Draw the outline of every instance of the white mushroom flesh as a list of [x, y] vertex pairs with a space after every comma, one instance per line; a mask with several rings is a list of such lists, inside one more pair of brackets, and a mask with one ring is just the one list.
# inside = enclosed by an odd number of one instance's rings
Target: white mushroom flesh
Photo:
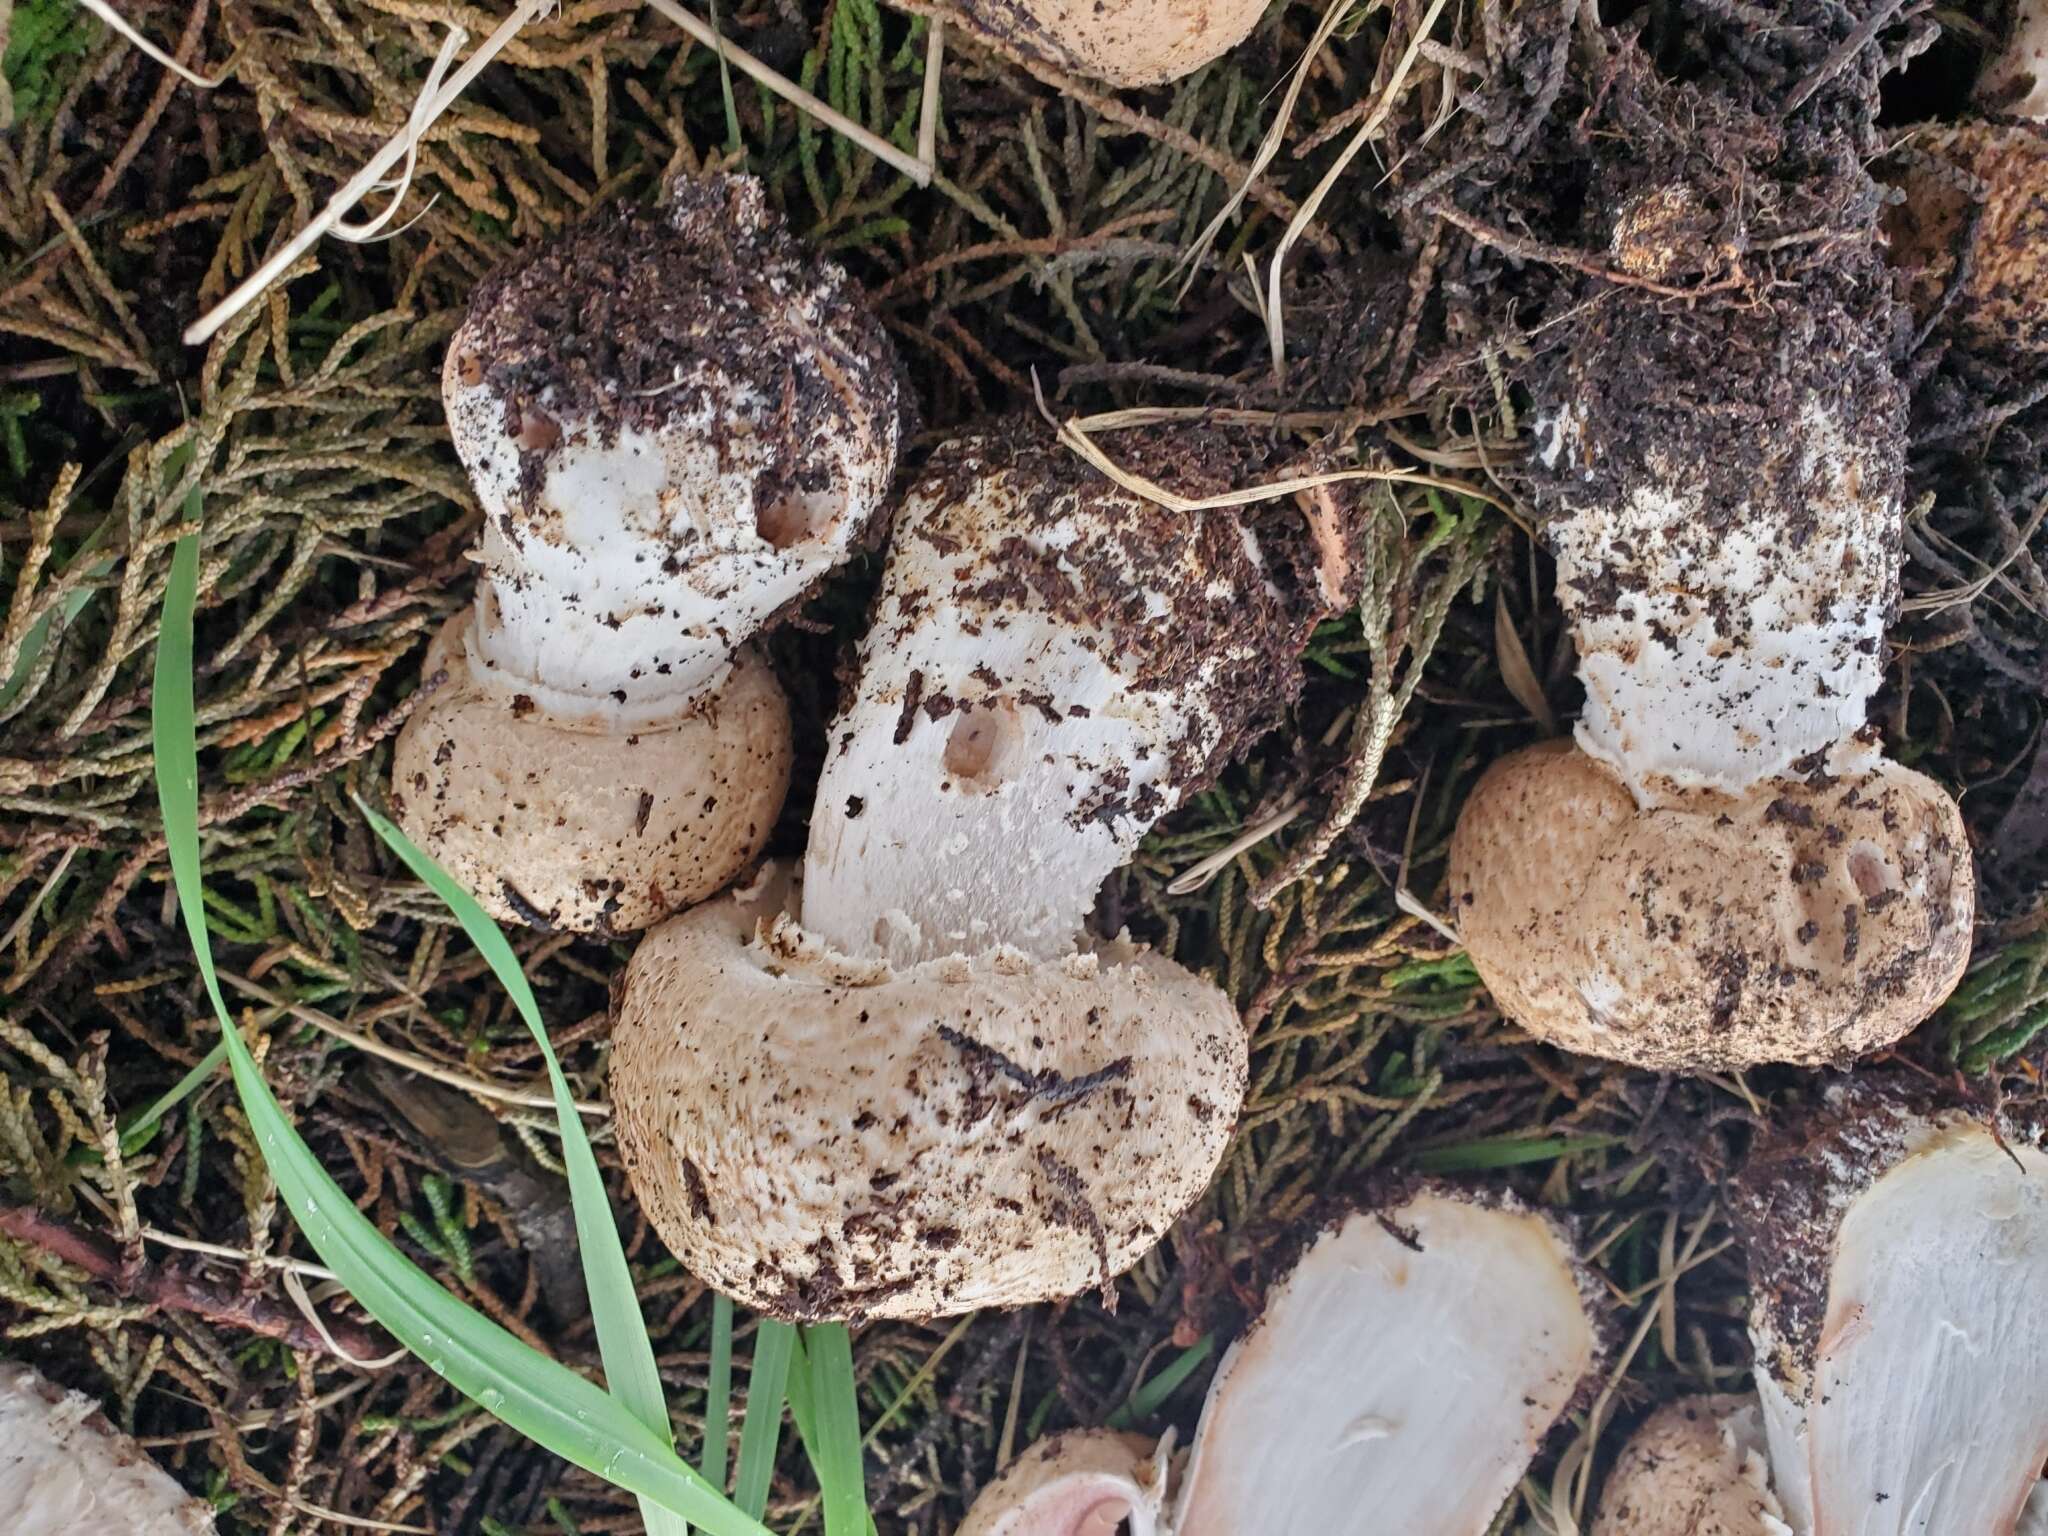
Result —
[[58, 1387], [24, 1364], [0, 1361], [0, 1527], [10, 1536], [207, 1536], [215, 1529], [211, 1508], [185, 1491], [131, 1439], [108, 1425], [95, 1402]]
[[2013, 1532], [2048, 1459], [2048, 1248], [2048, 1152], [2027, 1144], [2005, 1144], [1973, 1119], [1947, 1120], [1851, 1204], [1843, 1218], [1830, 1271], [1827, 1310], [1809, 1395], [1807, 1429], [1814, 1536], [2001, 1536]]
[[1264, 1315], [1225, 1357], [1206, 1403], [1173, 1524], [1176, 1536], [1318, 1536], [1361, 1531], [1482, 1536], [1596, 1361], [1596, 1334], [1572, 1251], [1546, 1218], [1513, 1208], [1480, 1206], [1449, 1193], [1428, 1192], [1389, 1212], [1355, 1214], [1317, 1241], [1267, 1302]]
[[[855, 693], [831, 728], [805, 865], [804, 925], [852, 956], [884, 956], [897, 964], [1006, 947], [1041, 960], [1069, 952], [1105, 877], [1125, 863], [1148, 828], [1206, 780], [1212, 760], [1253, 707], [1246, 679], [1275, 695], [1311, 622], [1275, 586], [1273, 557], [1247, 522], [1226, 511], [1192, 519], [1163, 509], [1079, 466], [1066, 449], [1013, 426], [949, 445], [901, 507]], [[1314, 541], [1307, 519], [1298, 524], [1303, 549]]]
[[[1576, 736], [1587, 753], [1613, 767], [1643, 804], [1654, 803], [1674, 789], [1742, 790], [1809, 758], [1842, 775], [1868, 766], [1876, 750], [1853, 739], [1882, 678], [1884, 624], [1898, 588], [1900, 495], [1816, 393], [1787, 431], [1812, 523], [1796, 543], [1787, 537], [1782, 503], [1767, 494], [1736, 506], [1708, 506], [1698, 465], [1650, 454], [1648, 476], [1617, 499], [1570, 503], [1552, 526], [1561, 599], [1572, 623], [1588, 700]], [[1567, 407], [1548, 422], [1546, 462], [1568, 472], [1588, 450], [1578, 417]]]

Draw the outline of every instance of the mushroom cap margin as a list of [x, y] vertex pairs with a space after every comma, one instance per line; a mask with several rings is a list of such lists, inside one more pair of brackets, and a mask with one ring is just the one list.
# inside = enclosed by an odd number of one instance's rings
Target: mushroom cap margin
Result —
[[1450, 882], [1455, 919], [1478, 971], [1504, 1011], [1532, 1034], [1567, 1049], [1660, 1070], [1844, 1062], [1894, 1041], [1927, 1019], [1958, 982], [1969, 957], [1975, 886], [1968, 840], [1955, 801], [1929, 778], [1886, 760], [1851, 778], [1768, 779], [1741, 797], [1701, 791], [1645, 811], [1611, 771], [1569, 742], [1548, 741], [1494, 763], [1471, 792], [1450, 844]]
[[485, 686], [474, 676], [461, 638], [473, 615], [466, 609], [444, 626], [427, 652], [425, 675], [446, 670], [446, 680], [407, 721], [393, 750], [393, 797], [403, 829], [501, 921], [532, 923], [537, 913], [558, 929], [623, 932], [644, 928], [719, 891], [758, 857], [781, 811], [792, 763], [788, 701], [766, 660], [744, 649], [724, 687], [695, 711], [663, 728], [620, 734], [570, 728]]
[[1129, 1269], [1202, 1194], [1226, 1150], [1247, 1084], [1247, 1042], [1234, 1007], [1220, 990], [1151, 950], [1116, 941], [1050, 963], [1008, 952], [944, 957], [901, 969], [832, 953], [788, 918], [796, 897], [787, 866], [769, 865], [752, 887], [664, 924], [646, 937], [628, 967], [612, 1042], [611, 1097], [629, 1178], [655, 1229], [693, 1272], [750, 1307], [784, 1319], [927, 1317], [1074, 1295]]

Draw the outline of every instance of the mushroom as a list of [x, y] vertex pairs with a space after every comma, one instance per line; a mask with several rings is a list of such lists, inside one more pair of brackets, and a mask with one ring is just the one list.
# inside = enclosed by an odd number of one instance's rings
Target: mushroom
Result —
[[1121, 87], [1155, 86], [1189, 75], [1235, 48], [1249, 36], [1266, 9], [1265, 0], [1120, 0], [1113, 5], [1094, 0], [967, 0], [965, 11], [984, 31], [1031, 54]]
[[581, 929], [638, 929], [717, 891], [757, 856], [778, 814], [791, 765], [787, 700], [749, 640], [795, 604], [861, 540], [885, 501], [900, 433], [897, 375], [887, 339], [844, 272], [800, 247], [748, 177], [675, 181], [662, 208], [609, 205], [481, 283], [449, 348], [442, 382], [451, 432], [485, 513], [477, 600], [441, 634], [427, 668], [447, 678], [409, 720], [394, 753], [394, 788], [406, 829], [502, 917]]
[[215, 1527], [211, 1506], [187, 1492], [129, 1437], [111, 1426], [93, 1400], [55, 1385], [27, 1365], [0, 1360], [0, 1506], [8, 1536], [200, 1536], [210, 1536]]
[[2048, 1154], [2042, 1124], [1990, 1118], [1888, 1078], [1864, 1078], [1841, 1087], [1810, 1121], [1761, 1147], [1742, 1177], [1736, 1211], [1748, 1244], [1758, 1387], [1780, 1497], [1795, 1529], [1821, 1536], [1902, 1536], [1906, 1533], [2013, 1536], [2031, 1500], [2037, 1520], [2048, 1497], [2037, 1486], [2048, 1456], [2048, 1324], [2040, 1305], [2048, 1267]]
[[1141, 1445], [1099, 1434], [1064, 1437], [1026, 1454], [983, 1492], [962, 1528], [962, 1536], [1081, 1536], [1121, 1505], [1132, 1536], [1320, 1536], [1352, 1530], [1483, 1536], [1553, 1425], [1590, 1382], [1602, 1352], [1593, 1289], [1567, 1238], [1550, 1219], [1515, 1204], [1445, 1187], [1427, 1186], [1389, 1206], [1348, 1212], [1324, 1228], [1273, 1290], [1253, 1327], [1228, 1350], [1210, 1387], [1186, 1463], [1169, 1491]]
[[[1677, 332], [1650, 298], [1615, 293], [1564, 364], [1542, 432], [1557, 511], [1548, 528], [1588, 699], [1573, 742], [1540, 744], [1500, 760], [1475, 785], [1450, 844], [1450, 888], [1456, 922], [1473, 961], [1506, 1013], [1534, 1035], [1571, 1049], [1662, 1070], [1845, 1060], [1894, 1040], [1929, 1016], [1959, 979], [1968, 957], [1975, 890], [1969, 847], [1955, 801], [1924, 775], [1884, 760], [1864, 713], [1881, 680], [1885, 622], [1898, 597], [1905, 406], [1882, 344], [1856, 305], [1818, 286], [1766, 308], [1700, 317]], [[1695, 358], [1719, 341], [1721, 365], [1703, 375]]]
[[[1886, 213], [1885, 226], [1895, 261], [1906, 273], [1908, 298], [1922, 323], [1932, 319], [1951, 285], [1961, 280], [1941, 320], [1950, 331], [1978, 350], [2037, 358], [2048, 355], [2048, 131], [2048, 0], [2018, 0], [2007, 45], [1987, 66], [1978, 83], [1977, 102], [1991, 116], [1929, 127], [1911, 141], [1916, 154], [1890, 173], [1903, 195]], [[1967, 242], [1967, 269], [1957, 272]]]
[[[1323, 585], [1333, 536], [1321, 501], [1190, 516], [1168, 511], [1089, 469], [1032, 423], [1011, 422], [941, 447], [903, 504], [851, 695], [832, 724], [803, 871], [773, 868], [750, 888], [650, 932], [628, 967], [613, 1044], [611, 1092], [625, 1161], [648, 1219], [695, 1274], [750, 1305], [781, 1317], [924, 1316], [1059, 1297], [1109, 1282], [1150, 1248], [1205, 1188], [1228, 1143], [1246, 1085], [1246, 1039], [1232, 1002], [1215, 986], [1126, 938], [1096, 940], [1083, 930], [1098, 891], [1145, 833], [1283, 709], [1312, 623], [1336, 598]], [[1142, 467], [1187, 460], [1200, 441], [1161, 435], [1126, 446]], [[1182, 466], [1212, 489], [1242, 469], [1211, 452], [1210, 468]]]
[[1086, 1430], [1053, 1436], [1026, 1449], [983, 1489], [955, 1536], [1155, 1536], [1160, 1532], [1167, 1490], [1170, 1437], [1156, 1444], [1142, 1436], [1106, 1430]]
[[1771, 1472], [1761, 1412], [1753, 1396], [1728, 1394], [1682, 1398], [1667, 1404], [1648, 1417], [1627, 1442], [1608, 1477], [1592, 1529], [1593, 1536], [1794, 1536], [1771, 1485]]

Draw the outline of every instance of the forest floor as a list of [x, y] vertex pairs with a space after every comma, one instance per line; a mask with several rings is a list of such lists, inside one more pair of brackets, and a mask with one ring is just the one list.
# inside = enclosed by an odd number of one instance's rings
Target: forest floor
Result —
[[[1177, 86], [1117, 94], [947, 25], [932, 184], [923, 189], [736, 74], [640, 0], [571, 0], [527, 26], [426, 140], [394, 234], [374, 244], [325, 243], [206, 348], [178, 337], [402, 125], [450, 24], [481, 38], [500, 16], [446, 0], [123, 0], [137, 28], [222, 85], [200, 91], [147, 59], [68, 0], [15, 0], [5, 61], [14, 122], [0, 139], [0, 1349], [92, 1394], [242, 1531], [617, 1532], [639, 1528], [628, 1498], [527, 1444], [410, 1358], [366, 1373], [306, 1338], [284, 1279], [312, 1258], [276, 1198], [223, 1073], [152, 1127], [121, 1134], [217, 1037], [174, 907], [150, 770], [149, 673], [186, 461], [199, 463], [205, 515], [196, 661], [210, 919], [223, 982], [304, 1134], [368, 1215], [453, 1290], [577, 1365], [597, 1357], [573, 1284], [523, 1244], [514, 1220], [566, 1198], [532, 1042], [440, 905], [376, 843], [352, 797], [385, 804], [389, 756], [429, 635], [468, 598], [479, 513], [443, 430], [441, 350], [477, 278], [602, 198], [650, 196], [665, 176], [727, 166], [762, 176], [794, 227], [862, 281], [900, 351], [924, 420], [909, 461], [964, 421], [1044, 402], [1059, 417], [1144, 405], [1242, 412], [1213, 428], [1329, 442], [1442, 482], [1375, 488], [1406, 533], [1383, 548], [1375, 604], [1320, 631], [1292, 722], [1154, 833], [1102, 909], [1227, 988], [1252, 1028], [1253, 1084], [1234, 1148], [1204, 1205], [1118, 1286], [1119, 1298], [857, 1332], [870, 1490], [882, 1532], [946, 1533], [1004, 1457], [1043, 1431], [1110, 1420], [1190, 1429], [1214, 1355], [1259, 1293], [1274, 1242], [1327, 1190], [1388, 1170], [1481, 1176], [1578, 1219], [1631, 1342], [1599, 1407], [1564, 1425], [1497, 1529], [1580, 1530], [1594, 1471], [1645, 1403], [1746, 1379], [1745, 1278], [1721, 1196], [1756, 1127], [1826, 1073], [1668, 1078], [1555, 1052], [1500, 1019], [1464, 957], [1394, 893], [1439, 903], [1448, 831], [1475, 773], [1504, 751], [1567, 728], [1579, 702], [1529, 476], [1532, 385], [1614, 284], [1575, 221], [1617, 163], [1755, 167], [1790, 151], [1743, 128], [1803, 89], [1872, 163], [1916, 120], [1958, 115], [1991, 28], [1959, 6], [1821, 0], [1757, 7], [1720, 0], [1336, 0], [1311, 67], [1297, 72], [1324, 8], [1276, 3], [1248, 43]], [[1906, 595], [1877, 712], [1890, 751], [1958, 791], [1983, 867], [1977, 958], [1958, 1000], [1892, 1054], [1981, 1096], [2038, 1094], [2048, 1051], [2048, 534], [2028, 515], [2048, 484], [2048, 410], [2039, 381], [1961, 365], [1925, 335], [1900, 348], [1915, 395]], [[747, 0], [718, 20], [734, 41], [895, 144], [915, 146], [934, 3]], [[529, 931], [516, 940], [579, 1095], [603, 1098], [609, 989], [629, 946]], [[693, 1445], [706, 1393], [710, 1301], [640, 1220], [600, 1131], [681, 1437]], [[775, 644], [807, 744], [777, 848], [798, 850], [836, 659], [858, 631], [873, 560], [849, 568]], [[1356, 722], [1378, 702], [1405, 707], [1370, 799], [1302, 878], [1272, 893], [1259, 883], [1310, 842], [1353, 761]], [[818, 1529], [809, 1470], [791, 1447], [769, 1505], [776, 1530]], [[1731, 114], [1677, 131], [1665, 81]], [[1176, 875], [1244, 841], [1206, 885], [1174, 893]], [[1280, 352], [1265, 280], [1284, 244]], [[168, 1274], [190, 1279], [186, 1306], [158, 1306]], [[93, 1263], [52, 1258], [55, 1223]], [[1729, 285], [1783, 274], [1779, 249]]]

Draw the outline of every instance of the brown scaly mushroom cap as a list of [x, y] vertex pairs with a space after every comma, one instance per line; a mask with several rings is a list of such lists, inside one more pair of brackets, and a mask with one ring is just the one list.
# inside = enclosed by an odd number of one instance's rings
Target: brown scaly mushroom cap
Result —
[[475, 621], [467, 609], [451, 618], [431, 644], [423, 674], [446, 678], [401, 734], [393, 755], [393, 795], [405, 827], [499, 920], [583, 930], [633, 931], [722, 890], [758, 857], [780, 812], [792, 767], [788, 701], [765, 659], [752, 647], [743, 647], [712, 708], [685, 714], [668, 726], [621, 732], [584, 732], [506, 708], [496, 692], [476, 681], [464, 643]]
[[[884, 504], [900, 434], [897, 370], [884, 333], [843, 271], [797, 244], [750, 177], [676, 181], [660, 208], [608, 205], [482, 282], [449, 347], [443, 382], [451, 434], [486, 514], [475, 608], [444, 637], [451, 688], [425, 702], [401, 736], [397, 790], [407, 831], [444, 862], [465, 864], [471, 883], [500, 916], [580, 928], [640, 927], [713, 893], [760, 850], [787, 781], [788, 723], [776, 683], [745, 644], [798, 600], [860, 540]], [[512, 816], [544, 814], [547, 822], [506, 835]], [[706, 789], [737, 776], [737, 794]], [[549, 782], [592, 793], [552, 794]]]
[[[1246, 1086], [1246, 1039], [1232, 1003], [1218, 988], [1140, 946], [1084, 934], [1096, 893], [1150, 827], [1276, 715], [1317, 614], [1330, 549], [1312, 505], [1190, 516], [1168, 512], [1089, 470], [1034, 423], [1012, 423], [941, 448], [903, 506], [851, 694], [833, 723], [802, 875], [787, 872], [653, 932], [629, 964], [613, 1045], [611, 1098], [634, 1189], [663, 1237], [694, 1271], [752, 1306], [784, 1317], [924, 1316], [1066, 1296], [1108, 1282], [1150, 1248], [1204, 1190], [1228, 1144]], [[1159, 438], [1118, 446], [1156, 469], [1205, 440]], [[1203, 489], [1221, 489], [1246, 467], [1215, 464]]]
[[1603, 1353], [1596, 1287], [1555, 1223], [1518, 1205], [1428, 1185], [1396, 1204], [1342, 1216], [1311, 1242], [1288, 1274], [1268, 1292], [1262, 1314], [1226, 1354], [1212, 1382], [1187, 1461], [1170, 1487], [1158, 1467], [1170, 1443], [1150, 1454], [1121, 1437], [1067, 1436], [1030, 1451], [984, 1491], [961, 1529], [964, 1536], [1100, 1536], [1089, 1524], [1122, 1505], [1129, 1536], [1321, 1536], [1357, 1530], [1483, 1536], [1556, 1421], [1590, 1385]]
[[1731, 1394], [1681, 1398], [1658, 1409], [1630, 1437], [1606, 1480], [1592, 1536], [1795, 1536], [1773, 1490], [1762, 1413], [1753, 1397]]
[[1896, 1039], [1926, 1018], [1954, 986], [1967, 962], [1975, 879], [1959, 812], [1939, 785], [1884, 760], [1863, 718], [1882, 677], [1884, 626], [1898, 596], [1905, 404], [1881, 346], [1851, 302], [1816, 292], [1763, 311], [1719, 318], [1734, 329], [1725, 368], [1704, 377], [1685, 360], [1702, 342], [1642, 297], [1615, 294], [1563, 369], [1543, 432], [1557, 515], [1548, 527], [1588, 698], [1573, 743], [1532, 747], [1497, 764], [1476, 785], [1451, 842], [1453, 916], [1481, 975], [1517, 1024], [1568, 1048], [1662, 1070], [1844, 1060]]
[[1827, 1106], [1767, 1141], [1744, 1172], [1735, 1209], [1749, 1252], [1757, 1378], [1779, 1496], [1796, 1530], [1869, 1536], [1944, 1532], [2014, 1536], [2031, 1501], [2038, 1520], [2045, 1497], [2037, 1487], [2048, 1454], [2048, 1324], [2040, 1304], [2048, 1268], [2048, 1153], [2041, 1124], [1989, 1120], [1914, 1085], [1869, 1075], [1838, 1088]]
[[1003, 0], [966, 0], [965, 11], [983, 29], [1053, 63], [1122, 87], [1152, 86], [1181, 78], [1220, 58], [1247, 38], [1267, 8], [1264, 0]]
[[1955, 280], [1967, 230], [1969, 266], [1960, 291], [1950, 298], [1942, 323], [1978, 351], [2022, 357], [2048, 356], [2048, 0], [2018, 0], [2005, 48], [1989, 61], [1977, 85], [1976, 102], [1994, 117], [1926, 128], [1909, 142], [1913, 153], [1888, 172], [1903, 198], [1886, 212], [1885, 225], [1894, 263], [1906, 273], [1908, 300], [1924, 323]]
[[1552, 741], [1502, 759], [1481, 778], [1455, 830], [1451, 853], [1460, 933], [1503, 1011], [1532, 1032], [1568, 1049], [1663, 1070], [1739, 1067], [1766, 1060], [1817, 1063], [1852, 1059], [1897, 1039], [1937, 1008], [1967, 964], [1972, 907], [1969, 848], [1954, 800], [1924, 776], [1884, 760], [1852, 778], [1775, 779], [1769, 796], [1697, 791], [1645, 811], [1612, 772], [1570, 742]]
[[123, 1536], [211, 1536], [216, 1526], [210, 1506], [185, 1491], [128, 1436], [113, 1428], [92, 1400], [54, 1385], [25, 1364], [0, 1361], [0, 1510], [8, 1536], [87, 1536], [87, 1532]]

